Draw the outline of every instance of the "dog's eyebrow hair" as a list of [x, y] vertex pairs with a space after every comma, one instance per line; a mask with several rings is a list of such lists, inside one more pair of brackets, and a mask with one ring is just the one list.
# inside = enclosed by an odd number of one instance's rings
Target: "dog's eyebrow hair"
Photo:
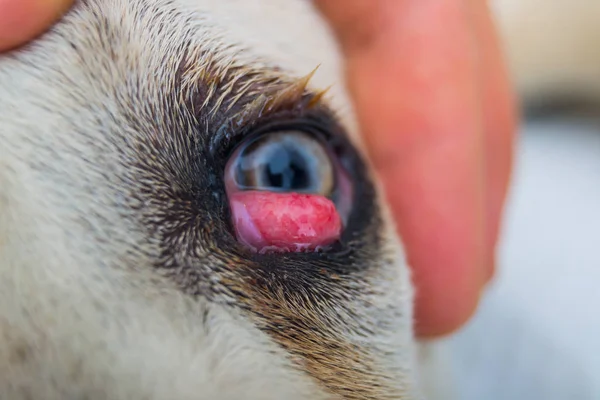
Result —
[[212, 133], [210, 137], [211, 149], [234, 132], [277, 114], [285, 112], [292, 116], [300, 116], [314, 110], [317, 114], [335, 119], [335, 115], [323, 101], [329, 87], [322, 90], [310, 90], [307, 85], [317, 70], [318, 66], [304, 76], [295, 78], [276, 68], [265, 66], [257, 67], [255, 63], [250, 66], [238, 63], [234, 60], [225, 61], [194, 52], [183, 58], [178, 71], [178, 78], [181, 94], [187, 99], [186, 103], [197, 120], [210, 124]]
[[249, 110], [259, 110], [263, 113], [267, 113], [286, 104], [297, 104], [304, 96], [309, 95], [311, 100], [308, 105], [313, 105], [319, 102], [327, 90], [310, 93], [307, 87], [309, 82], [319, 67], [318, 65], [303, 77], [295, 78], [275, 67], [265, 65], [257, 62], [247, 63], [241, 63], [232, 58], [222, 56], [206, 55], [201, 51], [189, 51], [183, 58], [178, 69], [179, 80], [184, 92], [189, 91], [199, 87], [203, 89], [194, 91], [202, 97], [193, 103], [213, 117], [218, 111], [227, 112], [235, 107], [239, 107]]

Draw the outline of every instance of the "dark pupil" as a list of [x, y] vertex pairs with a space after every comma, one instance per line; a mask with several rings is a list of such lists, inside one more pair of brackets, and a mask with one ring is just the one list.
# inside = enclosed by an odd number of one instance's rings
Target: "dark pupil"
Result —
[[243, 189], [254, 189], [287, 192], [318, 193], [321, 189], [319, 185], [320, 181], [319, 176], [315, 176], [319, 172], [314, 170], [314, 162], [311, 157], [316, 157], [313, 153], [308, 154], [296, 143], [292, 141], [281, 141], [277, 143], [258, 141], [242, 152], [235, 174], [236, 184]]
[[306, 161], [304, 157], [296, 151], [285, 146], [280, 146], [277, 150], [273, 152], [262, 169], [262, 182], [264, 185], [284, 191], [292, 191], [305, 190], [310, 187], [310, 178], [307, 169]]

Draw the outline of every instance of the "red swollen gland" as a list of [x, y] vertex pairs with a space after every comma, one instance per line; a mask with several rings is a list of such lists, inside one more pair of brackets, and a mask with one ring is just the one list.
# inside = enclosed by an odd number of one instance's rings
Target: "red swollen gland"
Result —
[[259, 253], [272, 252], [289, 252], [314, 251], [339, 239], [341, 230], [341, 219], [333, 202], [325, 197], [320, 195], [291, 193], [281, 193], [261, 191], [241, 191], [230, 194], [230, 201], [234, 225], [238, 240]]

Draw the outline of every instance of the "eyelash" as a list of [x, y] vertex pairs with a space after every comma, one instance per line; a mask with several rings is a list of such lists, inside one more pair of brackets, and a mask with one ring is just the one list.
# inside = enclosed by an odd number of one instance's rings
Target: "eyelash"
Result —
[[331, 116], [320, 110], [304, 112], [301, 116], [295, 116], [293, 111], [282, 112], [254, 121], [249, 125], [236, 129], [230, 120], [222, 124], [217, 130], [210, 143], [210, 153], [224, 165], [237, 148], [248, 140], [270, 132], [288, 130], [302, 131], [312, 135], [329, 147], [337, 156], [341, 156], [340, 148], [347, 148], [343, 134], [336, 122]]

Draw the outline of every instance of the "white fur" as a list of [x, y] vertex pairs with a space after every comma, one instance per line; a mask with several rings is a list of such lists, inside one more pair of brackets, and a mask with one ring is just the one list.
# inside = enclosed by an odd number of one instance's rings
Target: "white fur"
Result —
[[[97, 399], [266, 399], [321, 399], [330, 398], [314, 381], [294, 368], [283, 350], [235, 309], [186, 297], [177, 288], [143, 268], [154, 249], [135, 226], [136, 215], [115, 214], [115, 200], [121, 192], [107, 172], [118, 167], [118, 153], [110, 137], [103, 136], [98, 120], [110, 120], [118, 100], [105, 95], [103, 83], [117, 81], [127, 85], [127, 70], [108, 59], [98, 60], [89, 48], [86, 59], [74, 60], [67, 38], [51, 34], [39, 40], [23, 55], [0, 56], [0, 306], [0, 398], [64, 399], [85, 397]], [[194, 40], [243, 65], [266, 61], [300, 77], [320, 65], [310, 85], [319, 89], [333, 84], [330, 98], [358, 147], [360, 143], [350, 104], [344, 90], [338, 53], [329, 31], [307, 1], [251, 0], [177, 0], [171, 5], [187, 17], [180, 27], [169, 27], [177, 38], [190, 22], [197, 31]], [[582, 0], [567, 8], [557, 0], [546, 2], [498, 0], [498, 16], [516, 81], [525, 97], [574, 91], [586, 95], [598, 96], [599, 66], [597, 5]], [[416, 347], [411, 334], [411, 294], [407, 270], [390, 223], [387, 233], [398, 261], [399, 271], [372, 281], [381, 289], [398, 284], [382, 304], [397, 298], [404, 317], [394, 345], [403, 351], [393, 367], [406, 370], [407, 400], [416, 398], [416, 370], [421, 368], [419, 379], [432, 398], [451, 398], [443, 371], [444, 364], [435, 348], [423, 347], [418, 366], [412, 356]], [[146, 68], [149, 75], [163, 67], [152, 56], [160, 52], [152, 46], [176, 46], [176, 40], [148, 36], [146, 43], [135, 36], [114, 39], [135, 41], [127, 44], [130, 68]], [[147, 32], [122, 1], [111, 0], [110, 18], [122, 20], [124, 30]], [[105, 62], [103, 76], [86, 76], [81, 69], [73, 68], [68, 76], [56, 73], [55, 65]], [[74, 18], [70, 33], [76, 36], [84, 33], [87, 21]], [[68, 91], [68, 81], [86, 82], [86, 91]], [[89, 112], [73, 114], [72, 109], [83, 100], [89, 105]], [[549, 26], [551, 20], [579, 28], [575, 30]], [[141, 267], [133, 270], [119, 268], [119, 264], [133, 263]], [[154, 0], [147, 3], [166, 7], [167, 1]], [[230, 43], [241, 43], [245, 47], [226, 48]], [[382, 336], [380, 346], [391, 345]], [[91, 236], [111, 240], [98, 242]]]
[[[21, 54], [0, 56], [0, 344], [0, 397], [14, 399], [190, 399], [222, 400], [247, 399], [331, 399], [313, 380], [292, 366], [285, 351], [234, 309], [185, 296], [169, 282], [157, 278], [148, 266], [157, 245], [146, 240], [136, 223], [139, 216], [119, 204], [128, 171], [120, 171], [118, 144], [110, 134], [111, 128], [127, 129], [127, 122], [119, 117], [120, 89], [127, 85], [131, 69], [150, 77], [141, 84], [140, 95], [152, 98], [152, 79], [170, 67], [158, 59], [164, 48], [177, 46], [186, 29], [196, 30], [193, 39], [223, 60], [252, 65], [266, 60], [298, 77], [321, 65], [310, 85], [318, 89], [334, 84], [330, 98], [358, 145], [359, 141], [342, 83], [336, 48], [323, 23], [305, 1], [282, 2], [258, 0], [146, 2], [160, 12], [171, 8], [181, 14], [180, 22], [157, 32], [148, 20], [138, 20], [124, 0], [97, 1], [110, 24], [118, 25], [120, 33], [108, 44], [117, 55], [109, 59], [107, 51], [84, 47], [87, 38], [96, 43], [94, 28], [76, 8], [54, 33], [46, 35]], [[411, 294], [407, 270], [390, 224], [389, 233], [399, 268], [384, 277], [373, 277], [382, 307], [393, 302], [403, 317], [398, 331], [368, 345], [400, 349], [390, 368], [405, 370], [404, 389], [408, 400], [418, 392], [413, 377], [411, 317]], [[145, 17], [151, 19], [154, 9], [149, 7]], [[136, 265], [133, 271], [121, 265]], [[71, 38], [78, 51], [69, 47]], [[156, 15], [158, 23], [167, 21]]]

